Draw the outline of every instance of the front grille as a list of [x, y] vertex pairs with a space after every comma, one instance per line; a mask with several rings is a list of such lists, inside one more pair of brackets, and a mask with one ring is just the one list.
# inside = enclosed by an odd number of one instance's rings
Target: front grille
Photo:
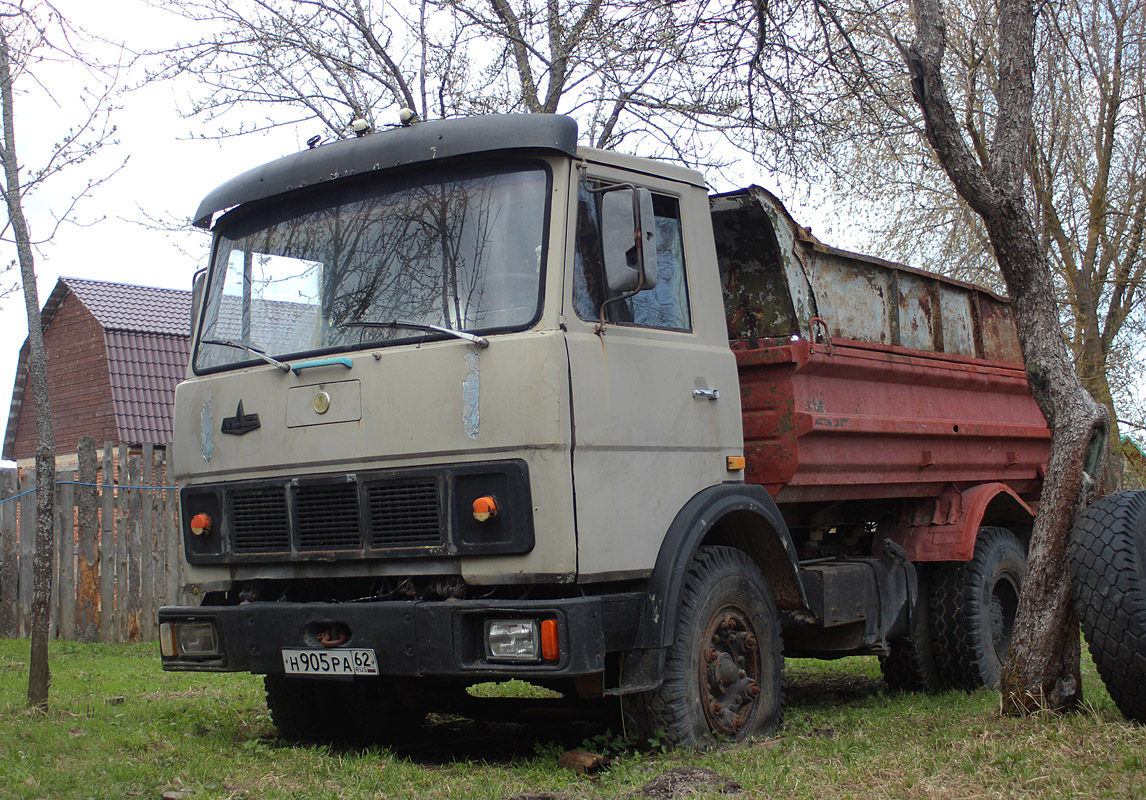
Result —
[[256, 489], [234, 490], [229, 493], [233, 547], [236, 553], [282, 552], [290, 548], [290, 529], [288, 519], [286, 487], [276, 486]]
[[390, 484], [374, 484], [367, 487], [371, 533], [371, 543], [374, 548], [426, 547], [444, 544], [444, 528], [442, 524], [438, 485], [434, 479], [413, 482]]
[[356, 483], [344, 482], [339, 484], [299, 486], [295, 494], [298, 534], [297, 548], [301, 551], [339, 549], [357, 549], [362, 547], [358, 510], [358, 501]]
[[[194, 564], [368, 560], [528, 553], [534, 545], [533, 514], [527, 467], [521, 460], [501, 461], [338, 473], [189, 486], [180, 492], [188, 557]], [[475, 497], [495, 496], [503, 511], [493, 522], [478, 522], [471, 511]], [[189, 525], [193, 515], [205, 512], [220, 516], [219, 536], [194, 536]]]
[[358, 485], [342, 476], [336, 481], [289, 486], [279, 485], [229, 490], [227, 494], [230, 508], [232, 551], [237, 554], [311, 553], [342, 550], [362, 550], [364, 545], [362, 519], [368, 519], [369, 526], [365, 541], [375, 550], [440, 547], [447, 543], [440, 484], [434, 477], [382, 482], [374, 480], [366, 485], [364, 506], [360, 509]]

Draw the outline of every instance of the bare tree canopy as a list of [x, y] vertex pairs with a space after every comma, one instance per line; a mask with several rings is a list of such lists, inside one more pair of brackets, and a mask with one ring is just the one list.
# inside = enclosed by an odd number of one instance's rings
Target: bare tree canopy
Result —
[[[1086, 388], [1116, 416], [1142, 421], [1143, 411], [1133, 391], [1143, 365], [1141, 344], [1146, 323], [1146, 261], [1141, 244], [1146, 212], [1146, 181], [1142, 180], [1146, 116], [1146, 6], [1136, 0], [1071, 0], [1039, 7], [1031, 32], [1037, 67], [1033, 75], [1032, 151], [1024, 164], [1024, 196], [1042, 251], [1052, 271], [1056, 298], [1072, 354]], [[762, 34], [759, 66], [749, 77], [749, 86], [770, 102], [753, 102], [748, 122], [775, 134], [752, 142], [769, 159], [785, 154], [776, 166], [795, 176], [828, 176], [827, 195], [870, 233], [865, 251], [1003, 288], [986, 228], [940, 169], [922, 134], [922, 121], [900, 53], [913, 35], [906, 10], [850, 0], [824, 0], [813, 4], [794, 3], [803, 13], [794, 29], [812, 40], [789, 41], [793, 28]], [[1001, 51], [995, 36], [999, 23], [997, 4], [967, 0], [944, 6], [945, 59], [941, 67], [951, 106], [970, 154], [984, 172], [992, 168], [991, 142], [1001, 120]], [[812, 132], [793, 139], [776, 123], [795, 118], [792, 129]], [[770, 19], [779, 16], [781, 6], [766, 6]]]
[[[186, 111], [218, 126], [221, 135], [236, 135], [306, 120], [318, 120], [329, 137], [351, 136], [350, 122], [361, 118], [374, 128], [398, 123], [397, 108], [407, 107], [425, 118], [482, 113], [564, 113], [576, 116], [595, 147], [615, 147], [636, 134], [660, 154], [693, 162], [711, 160], [696, 132], [722, 126], [741, 100], [726, 88], [720, 62], [740, 56], [739, 40], [749, 35], [710, 10], [721, 6], [716, 2], [646, 3], [635, 0], [553, 0], [539, 7], [517, 0], [419, 0], [375, 5], [356, 0], [253, 0], [237, 4], [223, 0], [181, 0], [161, 6], [195, 25], [198, 38], [172, 48], [147, 54], [159, 64], [149, 76], [154, 80], [192, 72], [205, 90]], [[265, 108], [258, 122], [228, 123], [228, 111]]]

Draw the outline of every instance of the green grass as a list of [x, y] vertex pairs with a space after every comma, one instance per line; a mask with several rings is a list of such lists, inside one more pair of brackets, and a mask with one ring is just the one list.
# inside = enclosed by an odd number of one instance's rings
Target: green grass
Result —
[[[191, 800], [231, 798], [503, 798], [525, 793], [560, 792], [573, 800], [626, 797], [668, 768], [701, 765], [743, 785], [745, 797], [820, 798], [1121, 798], [1146, 796], [1146, 728], [1123, 722], [1087, 661], [1084, 665], [1085, 709], [1077, 714], [1016, 719], [999, 716], [997, 692], [889, 695], [883, 691], [875, 659], [847, 659], [833, 663], [790, 660], [787, 721], [778, 738], [704, 753], [637, 753], [616, 750], [618, 736], [599, 727], [544, 720], [536, 726], [479, 724], [452, 718], [433, 718], [427, 732], [392, 749], [342, 750], [287, 746], [277, 739], [264, 705], [260, 679], [247, 675], [200, 675], [162, 672], [154, 646], [54, 644], [51, 651], [53, 677], [50, 712], [36, 716], [25, 709], [27, 641], [0, 640], [0, 798], [159, 798], [164, 791], [189, 788]], [[608, 770], [591, 780], [556, 767], [559, 753], [582, 740], [615, 753]], [[481, 690], [480, 694], [524, 693], [512, 685]]]

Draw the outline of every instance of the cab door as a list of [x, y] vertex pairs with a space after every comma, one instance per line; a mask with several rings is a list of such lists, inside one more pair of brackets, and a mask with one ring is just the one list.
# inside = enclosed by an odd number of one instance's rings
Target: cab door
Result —
[[[734, 356], [729, 349], [705, 191], [701, 188], [602, 167], [588, 170], [571, 188], [576, 217], [570, 237], [564, 306], [573, 409], [573, 477], [578, 544], [579, 581], [642, 576], [650, 573], [665, 533], [680, 508], [701, 489], [730, 480], [742, 480], [743, 472], [727, 470], [727, 456], [742, 455], [739, 396]], [[626, 297], [607, 289], [601, 251], [601, 188], [626, 182], [652, 190], [655, 222], [657, 279], [654, 287]]]

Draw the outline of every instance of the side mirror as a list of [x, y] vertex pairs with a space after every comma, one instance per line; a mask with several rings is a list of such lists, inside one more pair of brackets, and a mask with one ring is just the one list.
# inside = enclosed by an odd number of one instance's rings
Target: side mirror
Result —
[[193, 337], [195, 330], [203, 300], [205, 288], [205, 281], [207, 272], [206, 268], [198, 270], [193, 276], [192, 281], [191, 310], [190, 315], [190, 332]]
[[603, 194], [601, 211], [603, 244], [606, 278], [609, 289], [615, 292], [627, 292], [655, 287], [657, 277], [655, 226], [651, 192], [647, 189], [629, 187], [609, 190]]

